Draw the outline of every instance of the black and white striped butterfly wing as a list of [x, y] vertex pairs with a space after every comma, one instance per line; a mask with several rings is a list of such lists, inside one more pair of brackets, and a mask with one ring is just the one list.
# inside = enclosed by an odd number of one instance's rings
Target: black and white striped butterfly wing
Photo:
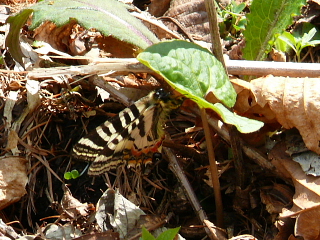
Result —
[[179, 107], [182, 101], [174, 99], [160, 88], [159, 90], [151, 93], [147, 96], [141, 99], [134, 104], [120, 112], [118, 115], [98, 127], [89, 134], [81, 139], [73, 148], [73, 155], [78, 159], [92, 162], [88, 173], [91, 175], [99, 175], [122, 164], [134, 165], [139, 164], [145, 164], [152, 161], [152, 154], [160, 150], [164, 134], [163, 126], [170, 112]]
[[121, 140], [127, 137], [130, 133], [133, 125], [136, 119], [140, 117], [141, 112], [145, 112], [146, 107], [141, 98], [141, 100], [120, 112], [118, 115], [105, 122], [92, 131], [87, 135], [79, 140], [79, 142], [75, 145], [73, 149], [73, 153], [78, 159], [88, 161], [94, 161], [97, 155], [103, 151], [105, 155], [111, 155], [114, 153], [115, 147]]
[[[162, 143], [155, 144], [162, 141], [162, 139], [154, 139], [155, 135], [151, 129], [152, 123], [145, 122], [145, 115], [150, 115], [154, 114], [155, 107], [149, 107], [133, 122], [128, 125], [125, 131], [119, 134], [114, 139], [110, 140], [110, 144], [103, 149], [91, 165], [89, 169], [89, 175], [97, 175], [115, 168], [120, 165], [128, 164], [130, 166], [139, 164], [144, 163], [151, 162], [152, 153], [158, 150], [157, 146], [158, 146]], [[142, 123], [143, 128], [139, 127], [139, 123]], [[114, 148], [113, 152], [112, 154], [110, 150]]]

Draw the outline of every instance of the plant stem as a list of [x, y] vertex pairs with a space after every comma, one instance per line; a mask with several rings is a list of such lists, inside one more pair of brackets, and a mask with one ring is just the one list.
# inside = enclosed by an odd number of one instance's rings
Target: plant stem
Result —
[[215, 159], [215, 156], [213, 144], [211, 136], [205, 108], [201, 108], [200, 110], [206, 142], [207, 142], [207, 147], [210, 166], [212, 182], [213, 187], [214, 191], [216, 210], [216, 215], [217, 221], [216, 225], [221, 228], [223, 228], [223, 206], [221, 196], [220, 184], [219, 182], [218, 171]]
[[205, 0], [205, 4], [208, 16], [211, 36], [212, 47], [212, 51], [216, 58], [221, 62], [225, 69], [226, 71], [226, 65], [223, 56], [223, 51], [222, 51], [218, 22], [217, 13], [214, 0]]

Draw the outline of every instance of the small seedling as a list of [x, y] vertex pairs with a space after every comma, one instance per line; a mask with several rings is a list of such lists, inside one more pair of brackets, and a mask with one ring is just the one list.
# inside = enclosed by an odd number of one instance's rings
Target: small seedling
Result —
[[180, 227], [175, 228], [173, 229], [169, 229], [163, 232], [156, 238], [146, 229], [143, 226], [142, 231], [142, 238], [141, 236], [140, 240], [173, 240], [178, 233], [180, 229]]
[[285, 32], [279, 36], [275, 42], [275, 46], [277, 50], [284, 52], [288, 52], [289, 48], [293, 49], [296, 54], [298, 63], [299, 62], [301, 62], [301, 53], [303, 49], [309, 46], [315, 47], [313, 46], [320, 44], [320, 40], [312, 40], [317, 32], [316, 28], [314, 27], [308, 32], [303, 34], [302, 36], [297, 34], [293, 34], [288, 32]]
[[219, 16], [222, 20], [219, 25], [220, 31], [221, 36], [226, 39], [229, 38], [233, 38], [237, 36], [237, 34], [244, 30], [247, 23], [246, 16], [242, 13], [247, 4], [243, 3], [238, 4], [234, 1], [232, 1], [227, 7], [223, 9], [219, 9], [218, 12]]
[[71, 172], [67, 172], [64, 174], [64, 178], [67, 180], [75, 179], [79, 177], [80, 175], [78, 171], [74, 169], [75, 170], [69, 171]]

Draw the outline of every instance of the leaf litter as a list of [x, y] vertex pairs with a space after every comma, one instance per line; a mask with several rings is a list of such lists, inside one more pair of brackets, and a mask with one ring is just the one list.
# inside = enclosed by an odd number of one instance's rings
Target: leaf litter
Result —
[[[8, 72], [2, 71], [0, 109], [3, 121], [0, 129], [3, 159], [9, 156], [20, 156], [27, 165], [26, 169], [19, 165], [21, 173], [16, 172], [12, 166], [9, 171], [20, 180], [14, 183], [15, 195], [8, 198], [18, 202], [1, 210], [3, 220], [8, 223], [16, 218], [26, 230], [50, 238], [50, 234], [60, 234], [58, 238], [74, 237], [85, 238], [102, 236], [108, 239], [119, 239], [119, 233], [109, 231], [122, 226], [121, 234], [139, 229], [142, 223], [149, 229], [166, 224], [170, 227], [182, 226], [180, 233], [186, 237], [198, 239], [205, 234], [202, 224], [193, 210], [181, 184], [168, 168], [167, 161], [157, 162], [152, 168], [143, 173], [138, 169], [127, 169], [121, 168], [109, 175], [112, 185], [140, 209], [131, 204], [132, 209], [149, 214], [132, 221], [137, 224], [131, 229], [124, 223], [131, 218], [128, 207], [120, 214], [127, 220], [109, 221], [116, 210], [114, 199], [116, 195], [120, 197], [120, 203], [129, 203], [107, 187], [105, 178], [100, 177], [93, 180], [84, 174], [79, 179], [63, 180], [64, 173], [75, 168], [81, 170], [86, 169], [86, 163], [70, 160], [69, 151], [81, 136], [124, 108], [123, 104], [129, 102], [116, 92], [102, 99], [93, 83], [93, 77], [86, 73], [51, 76], [45, 73], [39, 81], [32, 80], [23, 72]], [[253, 119], [263, 120], [266, 125], [260, 132], [243, 135], [243, 149], [247, 154], [245, 171], [247, 183], [245, 189], [240, 189], [234, 178], [233, 156], [230, 152], [228, 133], [225, 124], [216, 129], [212, 122], [218, 120], [217, 115], [208, 113], [215, 133], [214, 140], [224, 204], [225, 222], [225, 229], [232, 232], [227, 238], [234, 239], [256, 239], [250, 235], [240, 235], [244, 232], [252, 233], [259, 239], [293, 239], [298, 236], [302, 236], [306, 239], [318, 239], [319, 231], [316, 221], [319, 211], [318, 177], [306, 175], [300, 165], [291, 159], [305, 153], [305, 148], [300, 152], [292, 152], [296, 147], [292, 141], [284, 140], [279, 127], [298, 129], [308, 149], [317, 152], [316, 136], [318, 132], [316, 124], [318, 105], [315, 93], [317, 81], [310, 79], [299, 79], [275, 78], [270, 76], [251, 83], [236, 81], [233, 84], [239, 96], [235, 108], [237, 112]], [[201, 125], [192, 111], [193, 104], [187, 101], [182, 108], [182, 112], [172, 117], [167, 129], [175, 144], [168, 142], [164, 145], [171, 146], [203, 208], [213, 222], [215, 210], [212, 206], [212, 188], [203, 182], [210, 176], [205, 152], [206, 144], [202, 130], [184, 131], [188, 128], [201, 129]], [[64, 37], [71, 36], [72, 31], [76, 32], [73, 42], [75, 46], [83, 47], [84, 39], [91, 41], [91, 50], [97, 47], [99, 54], [90, 56], [103, 56], [124, 57], [119, 53], [100, 48], [109, 41], [99, 44], [100, 35], [86, 30], [74, 23]], [[66, 69], [72, 69], [67, 65], [77, 65], [78, 58], [62, 56], [72, 46], [67, 44], [67, 48], [57, 48], [62, 58], [48, 57], [53, 51], [38, 53], [40, 61], [30, 64], [31, 68], [46, 65], [53, 69], [53, 64], [67, 64]], [[123, 78], [128, 74], [116, 72], [98, 79], [106, 81], [111, 87], [116, 89], [129, 87]], [[161, 84], [153, 79], [151, 85], [145, 86], [145, 76], [134, 74], [136, 93], [143, 91], [148, 92]], [[272, 147], [267, 150], [264, 146], [265, 132], [279, 131], [269, 138]], [[47, 36], [53, 32], [46, 32], [48, 25], [36, 33], [44, 35], [42, 40], [50, 41]], [[212, 230], [220, 231], [210, 222], [205, 223]], [[1, 225], [1, 229], [5, 229], [6, 235], [10, 237], [9, 227]], [[61, 47], [62, 39], [52, 41]], [[135, 49], [127, 49], [128, 57]], [[317, 165], [310, 164], [311, 168], [317, 170]], [[28, 184], [25, 189], [26, 173], [28, 177]], [[298, 119], [301, 113], [305, 113], [303, 119]], [[190, 148], [194, 150], [191, 157], [189, 153]], [[300, 89], [310, 89], [309, 93]], [[264, 157], [269, 151], [268, 160]], [[128, 91], [121, 90], [126, 96]], [[273, 166], [265, 167], [271, 162]], [[108, 214], [99, 216], [100, 212]], [[114, 196], [105, 195], [111, 192]], [[66, 182], [70, 190], [65, 187]], [[102, 201], [106, 198], [108, 203]]]

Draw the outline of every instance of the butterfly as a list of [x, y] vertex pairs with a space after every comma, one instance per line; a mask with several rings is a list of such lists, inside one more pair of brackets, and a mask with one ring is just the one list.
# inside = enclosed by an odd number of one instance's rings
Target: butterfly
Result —
[[153, 91], [130, 106], [122, 111], [117, 115], [96, 128], [87, 135], [80, 139], [78, 143], [73, 148], [73, 156], [78, 159], [92, 162], [88, 171], [88, 175], [99, 175], [116, 168], [120, 165], [134, 166], [138, 165], [151, 163], [153, 158], [161, 151], [161, 146], [165, 136], [164, 126], [171, 112], [175, 109], [179, 108], [183, 101], [183, 97], [176, 97], [162, 88]]

